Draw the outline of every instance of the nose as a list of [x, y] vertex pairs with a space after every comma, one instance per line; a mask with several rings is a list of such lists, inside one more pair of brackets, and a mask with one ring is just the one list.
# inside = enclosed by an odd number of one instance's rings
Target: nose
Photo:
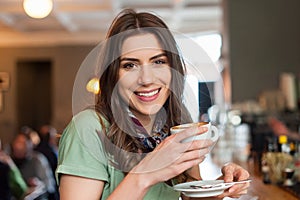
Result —
[[150, 65], [143, 65], [142, 67], [141, 65], [138, 81], [138, 83], [142, 85], [147, 85], [153, 83], [155, 79], [155, 74], [153, 70], [153, 67]]

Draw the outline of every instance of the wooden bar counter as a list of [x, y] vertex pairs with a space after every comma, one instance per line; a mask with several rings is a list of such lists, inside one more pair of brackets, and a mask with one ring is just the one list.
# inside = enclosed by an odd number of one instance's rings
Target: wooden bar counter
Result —
[[[300, 198], [285, 190], [279, 186], [271, 184], [264, 184], [262, 180], [262, 178], [256, 165], [253, 161], [248, 161], [250, 162], [242, 163], [238, 163], [241, 165], [249, 171], [250, 175], [250, 179], [252, 179], [247, 195], [245, 195], [239, 198], [241, 200], [294, 200], [299, 200]], [[219, 198], [191, 198], [194, 200], [210, 200], [217, 199]], [[229, 198], [225, 198], [226, 200]]]
[[244, 167], [250, 171], [251, 177], [250, 177], [253, 181], [251, 182], [250, 187], [248, 191], [248, 196], [258, 197], [258, 199], [267, 200], [296, 200], [300, 199], [289, 192], [280, 187], [280, 186], [272, 184], [267, 184], [263, 183], [262, 178], [262, 177], [259, 172], [258, 166], [257, 165], [259, 164], [252, 162], [254, 161], [249, 161], [249, 162], [241, 164]]

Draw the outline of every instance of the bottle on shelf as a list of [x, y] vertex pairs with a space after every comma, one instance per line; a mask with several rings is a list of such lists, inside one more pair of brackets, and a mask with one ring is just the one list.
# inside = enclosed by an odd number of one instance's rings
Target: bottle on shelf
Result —
[[271, 182], [270, 175], [270, 169], [268, 163], [263, 160], [262, 161], [261, 165], [262, 179], [263, 183], [268, 184], [272, 183]]
[[276, 137], [267, 137], [266, 140], [265, 148], [264, 151], [267, 152], [278, 152], [278, 148], [277, 139]]
[[278, 151], [281, 152], [290, 154], [290, 145], [288, 143], [288, 139], [287, 135], [280, 135], [278, 139]]
[[266, 142], [264, 147], [264, 151], [262, 157], [260, 165], [261, 168], [262, 178], [263, 183], [268, 184], [272, 183], [271, 182], [270, 173], [270, 166], [268, 164], [267, 160], [265, 159], [267, 154], [272, 152], [276, 152], [277, 150], [277, 141], [275, 137], [267, 137], [265, 141]]
[[293, 156], [295, 155], [296, 151], [296, 145], [295, 141], [290, 141], [289, 145], [290, 149], [290, 155]]

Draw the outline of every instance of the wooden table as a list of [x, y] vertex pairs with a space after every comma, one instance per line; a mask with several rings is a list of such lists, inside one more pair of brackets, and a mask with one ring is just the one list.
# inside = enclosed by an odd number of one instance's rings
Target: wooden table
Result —
[[[251, 161], [250, 161], [246, 163], [238, 163], [240, 164], [250, 172], [252, 181], [249, 188], [248, 192], [246, 196], [239, 198], [242, 200], [250, 200], [254, 199], [265, 200], [299, 200], [300, 198], [298, 198], [292, 194], [276, 185], [270, 184], [264, 184], [262, 180], [262, 178], [256, 166], [257, 164]], [[218, 198], [191, 198], [194, 200], [213, 200]]]

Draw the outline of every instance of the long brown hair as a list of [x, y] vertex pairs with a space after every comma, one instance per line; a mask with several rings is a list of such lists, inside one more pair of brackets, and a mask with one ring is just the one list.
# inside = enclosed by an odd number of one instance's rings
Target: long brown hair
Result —
[[132, 122], [128, 115], [127, 111], [128, 107], [115, 90], [116, 85], [118, 81], [118, 75], [120, 66], [120, 62], [119, 58], [122, 52], [121, 51], [124, 40], [133, 35], [147, 33], [153, 34], [158, 40], [166, 54], [172, 70], [172, 78], [170, 88], [170, 95], [163, 107], [166, 112], [167, 119], [163, 129], [167, 133], [170, 127], [182, 123], [191, 121], [191, 117], [183, 104], [182, 99], [184, 81], [185, 65], [180, 55], [174, 38], [167, 26], [161, 19], [153, 14], [145, 12], [138, 13], [131, 9], [125, 9], [114, 20], [107, 34], [105, 43], [100, 54], [100, 90], [101, 92], [97, 98], [96, 109], [100, 116], [104, 118], [111, 126], [106, 130], [105, 135], [108, 142], [104, 142], [107, 152], [113, 156], [113, 160], [116, 166], [125, 172], [131, 170], [143, 157], [144, 147], [134, 135], [135, 130], [130, 126]]

